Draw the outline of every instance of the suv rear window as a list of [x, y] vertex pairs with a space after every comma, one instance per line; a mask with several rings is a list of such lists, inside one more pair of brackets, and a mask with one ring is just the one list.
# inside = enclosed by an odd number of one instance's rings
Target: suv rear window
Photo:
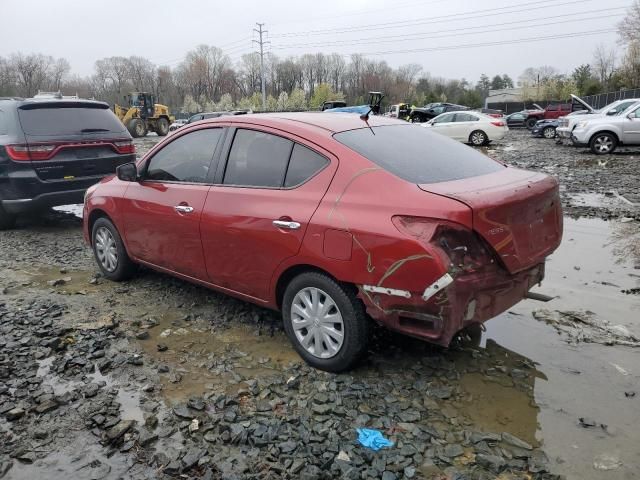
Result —
[[492, 173], [506, 167], [469, 147], [419, 126], [407, 124], [376, 127], [372, 127], [373, 132], [368, 128], [347, 131], [335, 134], [335, 139], [389, 172], [411, 183], [424, 184], [442, 182], [462, 179]]
[[126, 131], [124, 125], [108, 108], [82, 107], [69, 107], [61, 108], [53, 106], [43, 106], [38, 108], [18, 109], [20, 123], [24, 132], [29, 135], [44, 135], [48, 136], [67, 135], [78, 135], [82, 133], [117, 133]]

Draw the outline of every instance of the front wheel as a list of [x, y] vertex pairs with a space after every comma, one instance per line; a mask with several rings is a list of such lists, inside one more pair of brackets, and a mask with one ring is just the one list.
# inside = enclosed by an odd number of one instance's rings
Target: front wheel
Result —
[[169, 125], [168, 121], [164, 118], [160, 118], [157, 123], [156, 133], [160, 136], [166, 136], [169, 132]]
[[328, 276], [318, 272], [307, 272], [295, 277], [288, 285], [284, 295], [282, 309], [285, 330], [295, 349], [304, 360], [313, 367], [330, 372], [339, 372], [351, 368], [362, 356], [366, 351], [369, 338], [369, 321], [366, 316], [364, 307], [352, 289], [337, 282]]
[[542, 132], [543, 137], [549, 139], [554, 139], [556, 135], [556, 131], [555, 127], [545, 127]]
[[138, 118], [135, 118], [130, 120], [127, 126], [129, 133], [135, 138], [143, 137], [147, 135], [147, 129], [144, 121]]
[[125, 280], [131, 277], [135, 271], [135, 264], [130, 260], [118, 231], [114, 224], [108, 219], [103, 217], [98, 219], [94, 224], [92, 230], [92, 246], [95, 258], [102, 273], [105, 277], [113, 281], [120, 281]]
[[589, 145], [592, 152], [597, 155], [601, 155], [613, 153], [617, 147], [618, 142], [616, 137], [613, 134], [606, 132], [595, 134], [591, 139]]
[[473, 146], [482, 146], [488, 143], [488, 138], [485, 132], [484, 132], [480, 130], [476, 130], [470, 134], [469, 141]]

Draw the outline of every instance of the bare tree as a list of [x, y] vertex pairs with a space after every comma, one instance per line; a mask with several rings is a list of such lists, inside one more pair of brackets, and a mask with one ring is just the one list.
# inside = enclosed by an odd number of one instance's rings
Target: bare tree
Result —
[[618, 33], [622, 44], [627, 44], [640, 42], [640, 0], [634, 0], [633, 4], [629, 8], [625, 16], [622, 21], [618, 23]]
[[606, 88], [608, 86], [615, 71], [615, 67], [616, 57], [615, 50], [606, 48], [602, 43], [596, 47], [594, 52], [593, 69], [596, 76], [601, 83]]

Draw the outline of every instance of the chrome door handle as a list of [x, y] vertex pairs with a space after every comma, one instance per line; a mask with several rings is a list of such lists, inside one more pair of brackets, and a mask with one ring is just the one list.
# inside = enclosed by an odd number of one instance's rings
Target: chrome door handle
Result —
[[192, 213], [194, 209], [192, 208], [194, 207], [183, 205], [176, 205], [178, 206], [174, 206], [174, 210], [179, 213]]
[[279, 228], [291, 230], [296, 230], [300, 228], [301, 224], [297, 222], [291, 221], [275, 220], [271, 223], [275, 226]]

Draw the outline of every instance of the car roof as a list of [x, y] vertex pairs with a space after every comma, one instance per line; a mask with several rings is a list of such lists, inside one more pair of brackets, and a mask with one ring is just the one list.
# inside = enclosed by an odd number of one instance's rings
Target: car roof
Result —
[[41, 105], [47, 105], [65, 107], [88, 105], [98, 106], [101, 108], [110, 108], [107, 103], [100, 101], [84, 99], [44, 98], [22, 98], [12, 97], [14, 98], [7, 97], [0, 98], [0, 100], [7, 100], [15, 102], [18, 107], [27, 107], [32, 106], [36, 108]]
[[240, 116], [228, 116], [204, 120], [204, 122], [216, 123], [221, 122], [252, 124], [270, 126], [284, 130], [294, 122], [296, 126], [303, 129], [320, 130], [330, 134], [356, 129], [389, 125], [409, 125], [404, 121], [381, 116], [371, 115], [366, 123], [358, 114], [317, 112], [283, 112], [278, 113], [249, 114]]

